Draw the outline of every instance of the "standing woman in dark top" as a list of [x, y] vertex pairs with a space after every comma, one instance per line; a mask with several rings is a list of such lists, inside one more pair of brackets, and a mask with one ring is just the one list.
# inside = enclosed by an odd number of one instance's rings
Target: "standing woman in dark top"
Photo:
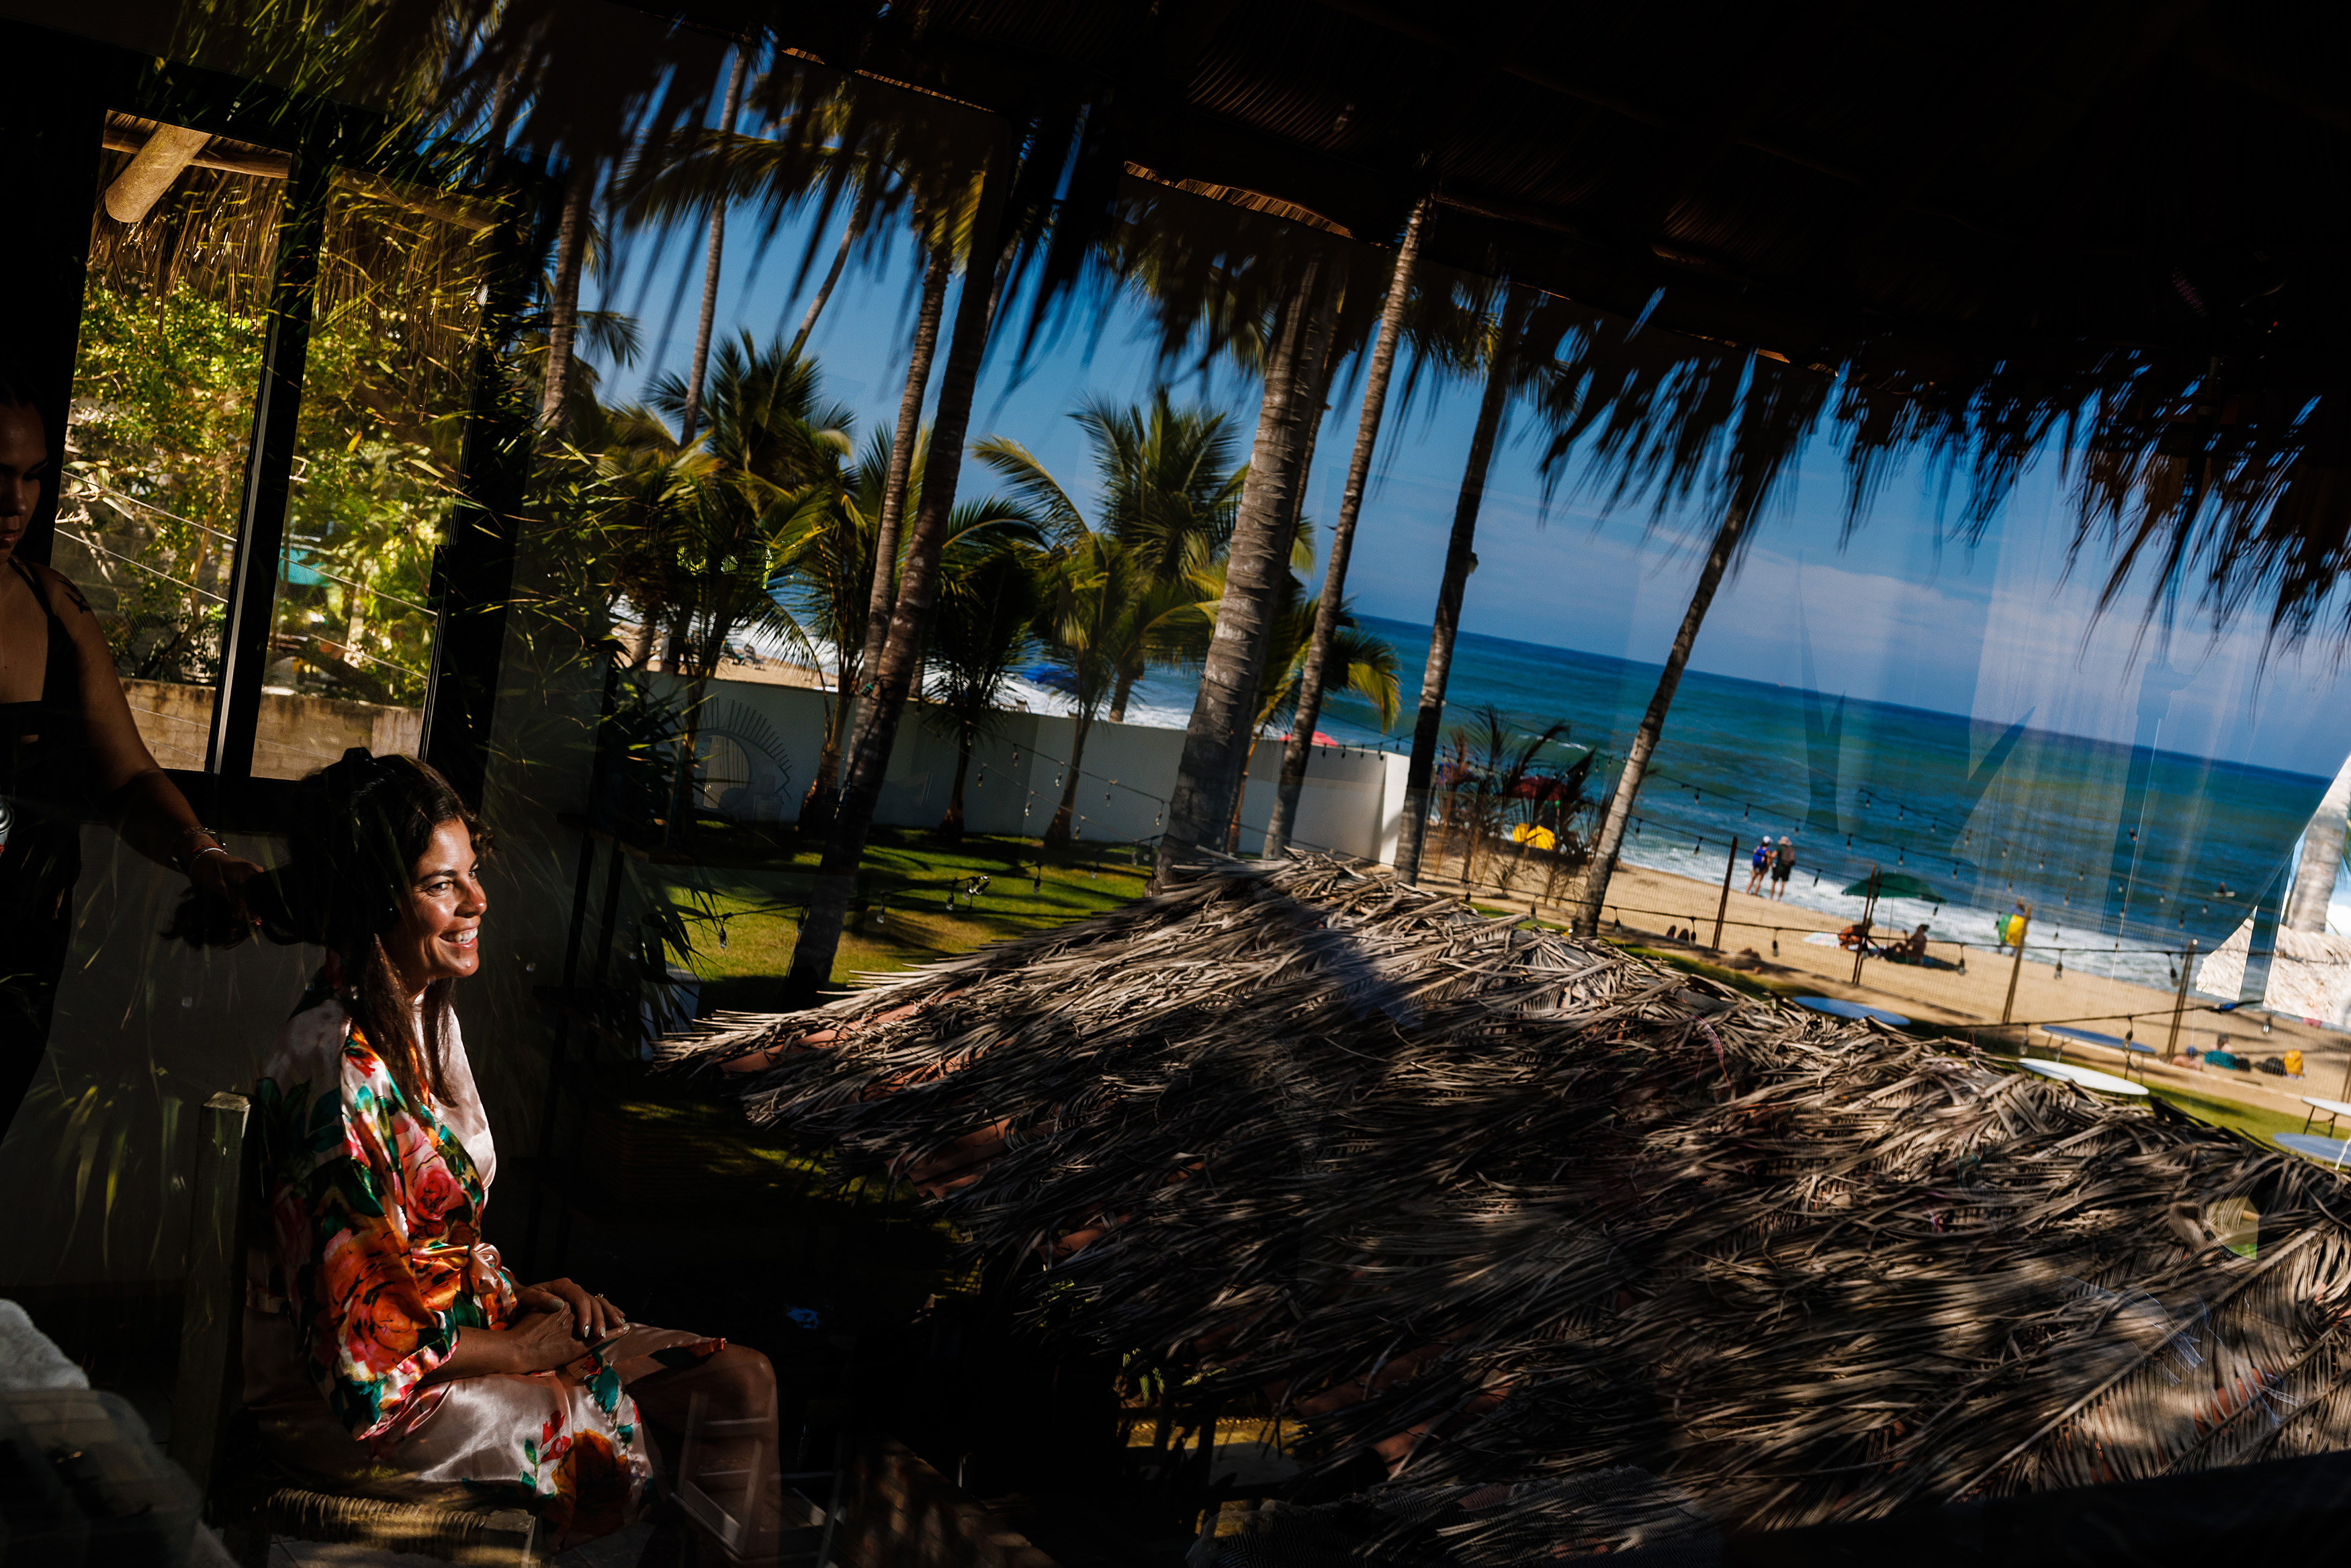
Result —
[[185, 872], [196, 884], [229, 897], [258, 867], [232, 856], [198, 820], [182, 794], [156, 763], [136, 728], [103, 631], [80, 594], [63, 576], [16, 554], [57, 470], [44, 421], [17, 379], [0, 370], [0, 1131], [5, 1130], [41, 1063], [57, 986], [71, 939], [80, 822], [95, 815], [112, 821], [128, 843], [154, 861]]

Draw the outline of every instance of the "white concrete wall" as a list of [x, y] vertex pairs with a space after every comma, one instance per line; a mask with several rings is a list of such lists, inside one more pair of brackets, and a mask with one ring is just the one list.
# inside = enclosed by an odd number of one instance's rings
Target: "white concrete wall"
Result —
[[[794, 820], [820, 754], [827, 698], [817, 691], [719, 680], [712, 683], [704, 731], [733, 741], [750, 760], [750, 815], [774, 820]], [[1058, 807], [1076, 726], [1071, 718], [1019, 712], [1004, 714], [994, 733], [976, 747], [966, 797], [966, 829], [981, 834], [1032, 836], [1043, 831]], [[1164, 829], [1164, 804], [1173, 787], [1185, 738], [1182, 731], [1097, 722], [1089, 732], [1074, 807], [1079, 839], [1120, 842], [1155, 839]], [[1370, 860], [1392, 862], [1403, 795], [1404, 757], [1351, 748], [1317, 747], [1311, 763], [1293, 839], [1300, 847], [1326, 849]], [[902, 722], [874, 819], [882, 825], [926, 828], [936, 825], [946, 808], [956, 767], [956, 747], [917, 703]], [[1255, 750], [1241, 815], [1243, 853], [1256, 853], [1274, 797], [1281, 758], [1281, 742], [1268, 737]]]

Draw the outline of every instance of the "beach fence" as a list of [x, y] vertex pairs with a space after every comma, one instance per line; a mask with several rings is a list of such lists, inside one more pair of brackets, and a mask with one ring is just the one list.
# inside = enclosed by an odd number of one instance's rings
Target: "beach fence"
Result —
[[[830, 696], [820, 691], [765, 682], [714, 680], [698, 729], [706, 801], [740, 820], [795, 821], [820, 754]], [[1185, 739], [1183, 731], [1097, 720], [1090, 730], [1080, 768], [1073, 824], [1079, 842], [1147, 843], [1162, 834]], [[966, 831], [982, 835], [1035, 837], [1050, 824], [1062, 794], [1076, 725], [1072, 719], [1050, 714], [1008, 711], [975, 747], [965, 796]], [[1316, 747], [1311, 762], [1292, 840], [1298, 846], [1392, 865], [1405, 796], [1405, 757], [1354, 747]], [[873, 819], [880, 826], [935, 827], [946, 807], [956, 767], [956, 741], [914, 702], [900, 725]], [[1280, 739], [1268, 738], [1256, 748], [1241, 807], [1240, 849], [1255, 854], [1273, 804], [1283, 749]], [[656, 673], [647, 678], [660, 697], [682, 701], [686, 682]]]

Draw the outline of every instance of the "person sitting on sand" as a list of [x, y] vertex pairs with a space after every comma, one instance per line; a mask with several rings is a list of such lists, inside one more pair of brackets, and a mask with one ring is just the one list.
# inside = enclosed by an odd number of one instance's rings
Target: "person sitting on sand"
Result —
[[1908, 963], [1925, 963], [1928, 959], [1927, 941], [1928, 923], [1922, 922], [1906, 937], [1900, 938], [1885, 948], [1881, 956], [1895, 961]]
[[1867, 918], [1842, 929], [1838, 936], [1838, 944], [1843, 950], [1867, 952], [1876, 952], [1869, 940], [1874, 922]]

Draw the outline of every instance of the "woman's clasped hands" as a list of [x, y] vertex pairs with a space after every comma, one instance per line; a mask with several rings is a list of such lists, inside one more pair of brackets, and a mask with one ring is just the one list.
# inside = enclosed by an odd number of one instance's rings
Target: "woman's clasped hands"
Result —
[[[559, 1319], [571, 1348], [567, 1360], [577, 1356], [584, 1346], [591, 1346], [629, 1325], [626, 1315], [605, 1297], [590, 1293], [566, 1277], [518, 1288], [517, 1299], [520, 1314], [515, 1327], [518, 1330], [529, 1325], [534, 1318]], [[542, 1326], [538, 1332], [553, 1332]]]
[[517, 1289], [517, 1313], [504, 1330], [466, 1328], [439, 1366], [424, 1380], [427, 1384], [490, 1374], [531, 1374], [559, 1369], [575, 1361], [605, 1339], [629, 1326], [626, 1315], [606, 1298], [589, 1292], [567, 1277]]

